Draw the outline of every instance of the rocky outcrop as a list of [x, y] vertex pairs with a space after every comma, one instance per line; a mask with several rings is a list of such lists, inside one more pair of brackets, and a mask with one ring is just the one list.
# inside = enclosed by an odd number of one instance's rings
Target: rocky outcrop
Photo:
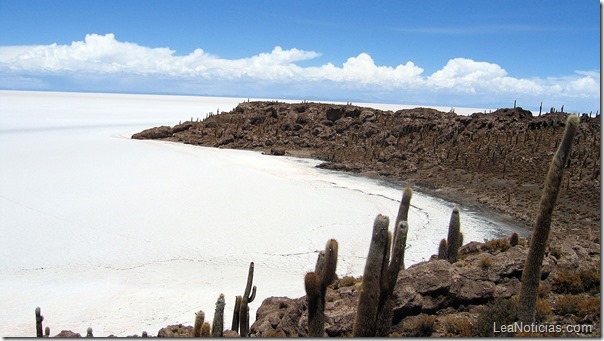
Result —
[[63, 330], [58, 334], [53, 337], [62, 338], [66, 338], [81, 337], [81, 334], [79, 333], [74, 332], [70, 330]]
[[183, 337], [193, 337], [193, 326], [185, 326], [181, 324], [172, 325], [162, 328], [158, 331], [157, 337], [166, 337], [170, 338]]
[[[521, 108], [504, 108], [491, 113], [479, 113], [463, 116], [427, 108], [418, 108], [393, 112], [355, 106], [313, 103], [244, 102], [230, 112], [209, 115], [201, 121], [187, 121], [172, 128], [164, 126], [145, 130], [132, 136], [138, 139], [162, 139], [190, 144], [224, 148], [258, 150], [270, 155], [310, 156], [326, 162], [319, 166], [326, 169], [351, 172], [409, 182], [428, 190], [437, 189], [439, 195], [460, 200], [466, 203], [486, 206], [528, 225], [532, 225], [536, 203], [539, 199], [543, 179], [564, 127], [566, 113], [550, 113], [535, 117], [528, 111]], [[577, 226], [583, 226], [572, 233], [584, 235], [590, 229], [594, 238], [600, 231], [600, 119], [583, 115], [557, 205], [552, 231]]]
[[[450, 198], [465, 204], [484, 206], [528, 225], [532, 225], [545, 174], [552, 155], [560, 141], [566, 114], [552, 113], [535, 117], [523, 108], [501, 109], [491, 113], [480, 113], [464, 116], [423, 108], [391, 112], [362, 107], [312, 103], [245, 102], [230, 112], [210, 116], [199, 122], [186, 122], [173, 127], [158, 127], [135, 134], [134, 138], [156, 138], [203, 146], [258, 150], [271, 155], [310, 156], [324, 161], [318, 168], [358, 173], [411, 183], [427, 192]], [[400, 273], [394, 292], [395, 300], [392, 336], [411, 335], [469, 336], [466, 325], [452, 326], [452, 321], [477, 321], [479, 314], [499, 299], [511, 298], [518, 293], [527, 250], [525, 242], [511, 247], [506, 240], [484, 242], [470, 242], [459, 249], [459, 260], [454, 263], [436, 259], [414, 265]], [[582, 294], [581, 275], [568, 275], [569, 272], [589, 269], [591, 286], [597, 281], [597, 296], [599, 291], [600, 247], [600, 119], [583, 115], [553, 217], [549, 247], [543, 264], [541, 276], [547, 314], [551, 314], [551, 303], [557, 308], [547, 321], [570, 323], [601, 320], [598, 313], [569, 314], [556, 303], [564, 291]], [[305, 298], [270, 297], [263, 302], [250, 329], [251, 336], [308, 336], [308, 311]], [[325, 328], [327, 336], [351, 336], [358, 298], [359, 283], [352, 281], [344, 285], [339, 281], [327, 290], [325, 309]], [[431, 327], [421, 332], [422, 324]]]
[[[510, 298], [518, 293], [524, 262], [528, 249], [524, 244], [500, 249], [485, 243], [472, 242], [460, 248], [460, 260], [455, 263], [437, 259], [433, 256], [431, 260], [413, 265], [399, 274], [394, 293], [395, 303], [392, 332], [403, 329], [402, 325], [411, 318], [424, 314], [439, 316], [469, 310], [481, 310], [476, 308], [490, 303], [499, 298]], [[294, 299], [283, 297], [271, 297], [264, 300], [257, 312], [257, 320], [251, 327], [252, 336], [278, 336], [282, 337], [297, 336], [307, 336], [308, 317], [305, 297]], [[327, 292], [325, 312], [326, 318], [326, 332], [328, 336], [351, 336], [361, 282], [351, 283], [346, 286], [339, 286], [337, 281]], [[558, 272], [572, 265], [561, 260], [574, 257], [572, 253], [559, 259], [550, 254], [544, 261], [542, 272], [543, 287], [550, 287]], [[596, 256], [591, 264], [582, 264], [583, 268], [599, 266], [599, 248], [594, 244], [590, 251]], [[499, 245], [506, 245], [503, 239]]]
[[[133, 135], [132, 134], [132, 139], [159, 139], [168, 138], [173, 136], [173, 128], [166, 126], [158, 127], [147, 129]], [[178, 130], [179, 132], [184, 130]]]

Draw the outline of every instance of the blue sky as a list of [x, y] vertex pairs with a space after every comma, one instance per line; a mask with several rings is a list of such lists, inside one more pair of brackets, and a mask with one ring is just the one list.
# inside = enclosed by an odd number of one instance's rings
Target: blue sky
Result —
[[473, 0], [357, 1], [283, 1], [235, 0], [230, 1], [174, 0], [67, 1], [0, 0], [0, 89], [38, 89], [43, 90], [189, 94], [376, 102], [496, 108], [513, 105], [514, 99], [523, 107], [536, 110], [543, 101], [546, 108], [564, 105], [568, 111], [598, 111], [600, 100], [600, 3], [592, 0], [566, 1]]

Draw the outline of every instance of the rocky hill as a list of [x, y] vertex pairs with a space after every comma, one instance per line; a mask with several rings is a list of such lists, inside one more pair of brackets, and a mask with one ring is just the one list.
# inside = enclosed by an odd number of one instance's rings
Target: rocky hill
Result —
[[[413, 186], [464, 204], [478, 205], [528, 225], [533, 224], [545, 175], [550, 161], [560, 141], [565, 123], [566, 113], [551, 113], [536, 117], [521, 108], [506, 109], [464, 116], [423, 108], [392, 112], [354, 106], [311, 103], [245, 102], [230, 112], [211, 115], [200, 121], [191, 120], [172, 127], [159, 127], [146, 130], [133, 136], [138, 139], [161, 139], [211, 147], [261, 150], [268, 154], [319, 158], [325, 162], [319, 167], [384, 178]], [[484, 242], [471, 242], [460, 248], [460, 258], [455, 264], [435, 258], [400, 272], [394, 294], [395, 302], [392, 336], [492, 336], [492, 320], [512, 323], [524, 263], [528, 248], [525, 240], [513, 246], [508, 239]], [[544, 324], [571, 325], [582, 324], [595, 326], [589, 333], [538, 333], [542, 336], [600, 335], [600, 181], [600, 119], [582, 115], [553, 218], [549, 244], [543, 266], [537, 312], [537, 322]], [[305, 298], [285, 298], [271, 297], [262, 302], [250, 331], [255, 336], [307, 336], [307, 308]], [[359, 278], [342, 278], [328, 289], [325, 310], [327, 336], [350, 336], [359, 292]]]
[[[136, 139], [160, 139], [210, 147], [261, 150], [269, 154], [311, 157], [325, 161], [320, 167], [381, 177], [413, 184], [453, 200], [469, 204], [479, 204], [505, 214], [527, 225], [532, 225], [543, 182], [550, 160], [558, 145], [564, 128], [565, 113], [551, 113], [534, 118], [529, 111], [519, 108], [498, 110], [492, 113], [475, 113], [467, 117], [425, 108], [418, 108], [393, 112], [355, 106], [313, 103], [243, 102], [232, 111], [210, 116], [200, 121], [188, 121], [172, 127], [157, 127], [132, 135]], [[588, 231], [594, 236], [599, 235], [601, 219], [600, 210], [600, 119], [583, 115], [557, 203], [553, 230], [563, 230], [583, 235]]]

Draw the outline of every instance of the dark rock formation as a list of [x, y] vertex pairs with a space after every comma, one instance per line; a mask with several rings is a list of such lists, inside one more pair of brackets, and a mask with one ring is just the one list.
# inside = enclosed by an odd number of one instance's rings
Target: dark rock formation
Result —
[[176, 325], [172, 325], [162, 328], [158, 332], [157, 337], [167, 337], [171, 338], [180, 337], [193, 337], [193, 326], [185, 326], [181, 324]]
[[[490, 303], [499, 298], [510, 298], [518, 293], [520, 286], [520, 279], [528, 247], [519, 244], [504, 251], [490, 248], [483, 243], [472, 242], [460, 248], [460, 261], [452, 264], [445, 260], [438, 260], [435, 256], [429, 261], [416, 264], [400, 273], [394, 293], [395, 303], [392, 332], [402, 329], [403, 322], [421, 314], [438, 315], [446, 315], [472, 307], [477, 307]], [[282, 297], [271, 297], [264, 300], [257, 313], [257, 319], [251, 328], [251, 336], [307, 336], [307, 313], [305, 297], [294, 299]], [[360, 288], [360, 281], [348, 286], [332, 286], [327, 292], [325, 312], [326, 318], [326, 331], [328, 336], [351, 336]], [[562, 263], [552, 255], [545, 259], [542, 274], [543, 286], [548, 287], [556, 276], [555, 273], [574, 265]], [[598, 245], [593, 245], [590, 252], [599, 253]], [[583, 264], [583, 268], [599, 263], [597, 256], [591, 265]]]
[[[425, 191], [452, 199], [463, 204], [485, 207], [527, 225], [532, 225], [548, 165], [560, 141], [567, 114], [555, 112], [535, 117], [522, 108], [506, 109], [464, 116], [421, 108], [392, 112], [354, 106], [312, 103], [245, 102], [230, 112], [209, 116], [201, 122], [185, 122], [174, 127], [157, 127], [135, 134], [133, 138], [161, 139], [197, 145], [262, 151], [266, 154], [311, 157], [324, 161], [318, 168], [358, 173], [411, 183]], [[408, 335], [469, 336], [467, 326], [461, 323], [460, 331], [454, 332], [449, 320], [478, 322], [478, 315], [497, 300], [510, 298], [518, 293], [527, 250], [526, 240], [511, 248], [507, 237], [503, 241], [471, 242], [459, 248], [459, 260], [452, 264], [436, 257], [400, 272], [394, 293], [395, 305], [391, 336]], [[555, 305], [563, 290], [582, 293], [580, 277], [569, 276], [566, 272], [600, 268], [600, 166], [600, 119], [584, 115], [581, 120], [554, 213], [549, 243], [541, 273], [541, 283], [549, 304]], [[263, 302], [250, 329], [251, 336], [308, 336], [308, 315], [305, 296], [297, 299], [270, 297]], [[325, 329], [328, 336], [351, 336], [358, 298], [359, 282], [344, 286], [337, 283], [327, 290], [325, 309]], [[578, 316], [555, 312], [548, 320], [558, 323], [599, 323], [599, 314], [591, 312]], [[563, 287], [554, 293], [547, 292], [553, 287]], [[597, 284], [599, 298], [599, 269]]]
[[55, 337], [60, 338], [66, 338], [81, 337], [81, 335], [80, 333], [76, 333], [70, 330], [62, 330], [59, 334], [55, 335]]
[[[463, 116], [427, 108], [418, 108], [393, 112], [355, 106], [312, 103], [244, 102], [231, 111], [209, 116], [201, 122], [188, 121], [172, 127], [157, 127], [132, 135], [138, 139], [160, 139], [213, 147], [256, 150], [272, 155], [308, 156], [325, 161], [321, 168], [381, 176], [394, 180], [402, 180], [429, 189], [439, 189], [439, 195], [463, 199], [464, 203], [483, 205], [507, 215], [528, 225], [532, 225], [543, 182], [551, 156], [560, 140], [567, 114], [558, 112], [535, 117], [522, 108], [500, 109], [492, 113], [479, 113]], [[595, 236], [600, 231], [600, 119], [584, 115], [566, 173], [553, 221], [560, 226], [584, 226], [573, 233], [583, 234], [590, 229]], [[560, 228], [552, 226], [553, 233]]]
[[[159, 127], [147, 129], [133, 135], [132, 134], [132, 139], [159, 139], [171, 137], [173, 136], [173, 128], [166, 126], [161, 126]], [[184, 130], [177, 130], [177, 132], [185, 131]]]

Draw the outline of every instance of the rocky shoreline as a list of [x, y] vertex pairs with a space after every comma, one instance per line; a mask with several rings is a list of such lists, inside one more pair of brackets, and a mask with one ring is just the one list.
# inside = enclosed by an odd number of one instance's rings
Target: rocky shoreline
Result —
[[[489, 208], [529, 226], [533, 223], [544, 177], [564, 128], [565, 113], [550, 113], [535, 117], [523, 108], [501, 109], [491, 113], [475, 113], [467, 117], [425, 108], [410, 109], [393, 112], [355, 106], [314, 103], [244, 102], [231, 111], [210, 115], [202, 120], [184, 122], [172, 127], [163, 126], [149, 129], [133, 135], [133, 139], [158, 139], [211, 147], [256, 150], [269, 154], [316, 158], [325, 162], [318, 167], [348, 172], [416, 185], [435, 194], [466, 204], [473, 204]], [[552, 230], [566, 233], [599, 235], [601, 219], [600, 208], [600, 118], [583, 115], [557, 203]]]
[[[501, 109], [491, 113], [480, 113], [464, 116], [423, 108], [393, 112], [355, 106], [314, 103], [244, 102], [231, 111], [212, 114], [201, 120], [190, 120], [171, 127], [164, 126], [149, 129], [133, 135], [132, 139], [157, 139], [211, 147], [256, 150], [269, 154], [316, 158], [325, 162], [318, 167], [385, 179], [399, 184], [419, 187], [424, 191], [465, 205], [473, 205], [518, 223], [531, 226], [535, 218], [544, 178], [551, 158], [561, 139], [567, 113], [549, 113], [536, 117], [521, 108]], [[460, 248], [458, 261], [453, 263], [433, 257], [428, 261], [410, 267], [399, 274], [394, 294], [394, 316], [390, 336], [493, 336], [492, 320], [513, 324], [512, 313], [516, 307], [522, 271], [528, 248], [527, 241], [511, 242], [508, 238], [483, 243], [470, 242]], [[555, 325], [590, 325], [590, 331], [553, 333], [547, 332], [512, 334], [530, 336], [600, 336], [600, 227], [601, 221], [600, 198], [600, 118], [582, 114], [578, 134], [575, 140], [553, 217], [549, 246], [543, 264], [537, 315], [537, 323]], [[250, 336], [306, 336], [308, 332], [306, 298], [271, 297], [262, 302], [250, 331]], [[360, 278], [340, 278], [328, 288], [325, 308], [327, 336], [350, 336], [359, 294]], [[157, 336], [191, 336], [191, 326], [175, 325], [161, 329]]]

